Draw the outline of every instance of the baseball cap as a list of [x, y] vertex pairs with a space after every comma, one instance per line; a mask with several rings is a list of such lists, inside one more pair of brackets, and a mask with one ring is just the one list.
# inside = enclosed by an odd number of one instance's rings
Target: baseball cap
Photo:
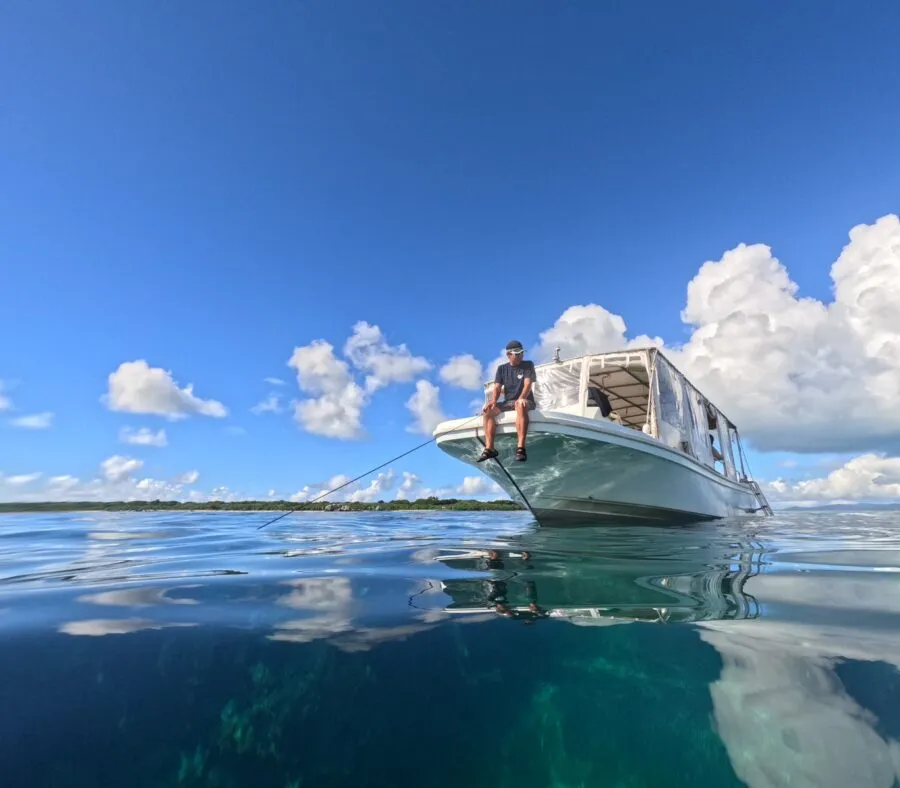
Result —
[[507, 353], [522, 354], [524, 353], [524, 349], [521, 342], [516, 340], [512, 340], [508, 342], [505, 349]]

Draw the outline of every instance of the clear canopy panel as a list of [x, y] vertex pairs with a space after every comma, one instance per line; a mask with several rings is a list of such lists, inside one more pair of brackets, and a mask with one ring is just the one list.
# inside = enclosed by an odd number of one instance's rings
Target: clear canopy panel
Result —
[[690, 435], [685, 416], [684, 387], [678, 373], [661, 355], [657, 354], [655, 366], [654, 385], [656, 401], [656, 413], [659, 438], [664, 444], [681, 451], [687, 451], [691, 444]]
[[534, 386], [534, 392], [536, 407], [541, 410], [553, 410], [581, 404], [581, 383], [582, 359], [576, 360], [538, 367], [536, 371], [536, 382]]

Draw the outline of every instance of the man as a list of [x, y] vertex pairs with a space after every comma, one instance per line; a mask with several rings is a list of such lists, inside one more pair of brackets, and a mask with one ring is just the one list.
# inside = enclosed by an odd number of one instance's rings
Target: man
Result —
[[[520, 341], [512, 340], [506, 346], [507, 363], [499, 365], [496, 372], [492, 396], [484, 408], [485, 449], [477, 461], [481, 462], [498, 456], [494, 443], [496, 428], [496, 418], [501, 412], [515, 410], [517, 436], [518, 440], [515, 456], [516, 461], [527, 461], [525, 446], [528, 424], [528, 412], [536, 406], [532, 390], [536, 379], [535, 368], [533, 362], [524, 360], [524, 349]], [[502, 390], [505, 396], [504, 401], [497, 404]]]

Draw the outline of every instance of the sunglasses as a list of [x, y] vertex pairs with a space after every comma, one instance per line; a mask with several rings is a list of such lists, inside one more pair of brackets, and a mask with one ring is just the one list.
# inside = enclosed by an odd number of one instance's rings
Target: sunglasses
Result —
[[515, 350], [513, 351], [506, 351], [506, 355], [515, 356], [523, 355], [524, 354], [524, 350]]

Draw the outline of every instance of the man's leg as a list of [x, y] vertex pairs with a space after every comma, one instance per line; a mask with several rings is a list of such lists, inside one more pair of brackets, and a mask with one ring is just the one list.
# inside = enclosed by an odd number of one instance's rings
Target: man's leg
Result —
[[515, 405], [516, 413], [516, 425], [518, 440], [518, 448], [524, 448], [527, 434], [529, 420], [528, 416], [529, 404], [527, 400], [521, 399], [516, 401]]
[[498, 408], [494, 407], [487, 410], [484, 415], [483, 423], [485, 434], [485, 441], [486, 447], [489, 451], [494, 448], [494, 443], [496, 428], [496, 418], [501, 411]]

